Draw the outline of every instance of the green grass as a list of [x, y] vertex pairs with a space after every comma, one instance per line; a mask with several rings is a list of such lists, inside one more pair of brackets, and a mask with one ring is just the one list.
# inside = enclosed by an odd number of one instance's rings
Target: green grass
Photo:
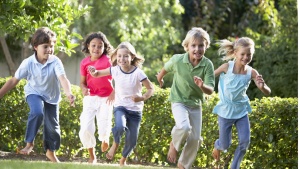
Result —
[[[0, 168], [3, 169], [52, 169], [97, 169], [101, 168], [104, 169], [120, 169], [121, 167], [117, 164], [110, 164], [112, 165], [106, 164], [100, 164], [100, 163], [93, 165], [78, 163], [65, 162], [57, 163], [38, 161], [32, 161], [12, 160], [0, 160]], [[121, 168], [124, 169], [160, 169], [165, 168], [172, 169], [169, 167], [157, 167], [153, 166], [133, 165], [128, 165]]]

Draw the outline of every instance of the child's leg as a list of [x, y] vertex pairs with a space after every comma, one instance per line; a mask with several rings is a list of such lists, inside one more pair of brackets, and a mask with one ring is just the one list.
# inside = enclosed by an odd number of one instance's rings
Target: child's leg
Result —
[[26, 101], [28, 105], [30, 110], [27, 123], [25, 138], [26, 144], [27, 142], [26, 147], [19, 151], [21, 152], [18, 153], [27, 155], [32, 151], [34, 144], [34, 140], [38, 130], [42, 123], [44, 115], [44, 110], [43, 112], [44, 106], [42, 105], [44, 105], [43, 101], [40, 96], [32, 94], [28, 96], [27, 95]]
[[107, 159], [112, 160], [113, 159], [116, 152], [119, 146], [120, 145], [115, 142], [113, 142], [113, 144], [110, 149], [106, 155]]
[[232, 127], [234, 123], [237, 120], [233, 119], [226, 119], [219, 116], [218, 115], [219, 133], [219, 139], [216, 140], [214, 145], [214, 149], [212, 153], [213, 157], [218, 161], [220, 157], [220, 151], [223, 151], [228, 149], [231, 144], [232, 131]]
[[107, 102], [107, 97], [99, 97], [98, 99], [100, 104], [100, 108], [97, 110], [96, 117], [98, 129], [98, 139], [102, 142], [101, 147], [101, 151], [104, 152], [109, 148], [109, 139], [112, 127], [112, 105], [108, 105]]
[[95, 153], [95, 148], [88, 148], [89, 153], [90, 157], [90, 160], [89, 158], [88, 163], [92, 163], [93, 164], [97, 163], [97, 159]]
[[44, 117], [44, 139], [43, 137], [44, 143], [44, 147], [45, 151], [51, 150], [50, 151], [50, 152], [54, 152], [60, 148], [61, 138], [60, 132], [59, 117], [59, 104], [55, 105], [44, 102], [44, 112], [45, 110]]
[[169, 147], [169, 149], [167, 157], [168, 161], [172, 163], [176, 163], [177, 157], [177, 151], [174, 146], [173, 142], [171, 140]]
[[47, 148], [46, 157], [52, 162], [60, 162], [56, 156], [55, 152], [48, 149]]
[[122, 166], [126, 165], [126, 159], [128, 158], [122, 157], [119, 162], [120, 166]]
[[[172, 140], [170, 144], [169, 150], [168, 153], [168, 161], [170, 161], [172, 163], [176, 163], [177, 159], [177, 153], [180, 148], [182, 145], [187, 139], [191, 131], [191, 127], [189, 117], [189, 112], [185, 105], [184, 105], [181, 103], [172, 103], [171, 108], [172, 108], [172, 112], [175, 122], [175, 126], [173, 127], [171, 132]], [[193, 146], [194, 150], [196, 148], [198, 148]]]
[[95, 124], [95, 118], [97, 111], [99, 108], [100, 107], [93, 103], [95, 103], [100, 102], [98, 101], [96, 96], [85, 96], [83, 99], [83, 110], [80, 116], [80, 126], [79, 137], [82, 144], [84, 148], [93, 148], [96, 146], [96, 142], [95, 131], [96, 131]]
[[104, 140], [103, 142], [102, 140], [101, 147], [101, 151], [103, 152], [107, 151], [108, 147], [109, 147], [109, 143], [108, 142]]
[[32, 143], [28, 143], [25, 145], [27, 146], [18, 152], [21, 154], [29, 155], [30, 153], [30, 152], [34, 151], [32, 150], [34, 146], [34, 144]]
[[137, 111], [133, 111], [127, 110], [126, 113], [127, 125], [127, 129], [125, 135], [125, 141], [124, 148], [122, 152], [122, 156], [127, 158], [136, 146], [139, 132], [140, 125], [142, 117], [142, 112]]
[[[199, 147], [199, 145], [202, 141], [201, 133], [202, 123], [202, 111], [201, 107], [197, 108], [193, 108], [185, 106], [177, 106], [177, 108], [175, 108], [180, 110], [179, 114], [180, 113], [184, 114], [188, 113], [188, 117], [184, 118], [180, 118], [182, 119], [186, 119], [186, 123], [185, 121], [181, 121], [181, 125], [184, 127], [181, 130], [185, 129], [189, 133], [182, 150], [179, 158], [178, 161], [179, 166], [181, 166], [188, 169], [191, 168], [196, 158]], [[172, 137], [173, 136], [177, 135], [174, 133], [172, 133]], [[178, 114], [176, 115], [178, 118]], [[174, 112], [174, 110], [171, 111]]]
[[178, 162], [177, 167], [180, 169], [185, 169], [183, 165], [182, 164]]
[[247, 115], [237, 120], [235, 124], [235, 125], [237, 129], [239, 142], [238, 146], [235, 151], [233, 161], [231, 167], [232, 168], [239, 168], [240, 166], [240, 164], [249, 146], [250, 142], [250, 125], [248, 115]]

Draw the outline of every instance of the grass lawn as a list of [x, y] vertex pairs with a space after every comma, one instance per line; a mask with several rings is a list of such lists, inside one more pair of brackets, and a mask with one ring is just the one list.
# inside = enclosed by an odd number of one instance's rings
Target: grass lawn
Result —
[[81, 163], [75, 163], [67, 162], [55, 163], [43, 161], [33, 161], [13, 160], [0, 160], [0, 168], [3, 169], [84, 169], [97, 169], [101, 168], [106, 169], [118, 169], [122, 168], [127, 169], [161, 169], [165, 168], [172, 169], [171, 167], [157, 167], [153, 166], [135, 165], [129, 165], [122, 167], [121, 167], [117, 164], [103, 164], [99, 163], [94, 165], [85, 164]]

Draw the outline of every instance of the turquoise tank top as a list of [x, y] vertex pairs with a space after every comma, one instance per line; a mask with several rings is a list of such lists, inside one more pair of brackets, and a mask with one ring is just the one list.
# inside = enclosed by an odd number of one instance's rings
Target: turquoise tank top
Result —
[[218, 88], [219, 96], [220, 100], [213, 110], [213, 113], [227, 119], [238, 119], [244, 116], [252, 111], [250, 104], [250, 101], [246, 93], [251, 81], [251, 77], [252, 67], [246, 65], [247, 73], [245, 74], [235, 74], [233, 73], [234, 61], [228, 61], [229, 65], [228, 70], [226, 74], [224, 72], [220, 74]]

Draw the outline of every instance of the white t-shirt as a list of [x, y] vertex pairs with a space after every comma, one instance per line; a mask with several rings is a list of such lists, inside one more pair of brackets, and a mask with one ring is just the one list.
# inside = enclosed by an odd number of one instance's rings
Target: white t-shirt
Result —
[[114, 105], [115, 107], [122, 106], [129, 110], [134, 111], [142, 111], [143, 109], [144, 102], [143, 101], [139, 102], [136, 102], [132, 101], [131, 97], [135, 95], [142, 96], [142, 81], [147, 79], [146, 75], [140, 68], [136, 67], [133, 71], [128, 73], [122, 71], [120, 66], [113, 66], [115, 67], [111, 67], [110, 72], [115, 82], [115, 100]]

